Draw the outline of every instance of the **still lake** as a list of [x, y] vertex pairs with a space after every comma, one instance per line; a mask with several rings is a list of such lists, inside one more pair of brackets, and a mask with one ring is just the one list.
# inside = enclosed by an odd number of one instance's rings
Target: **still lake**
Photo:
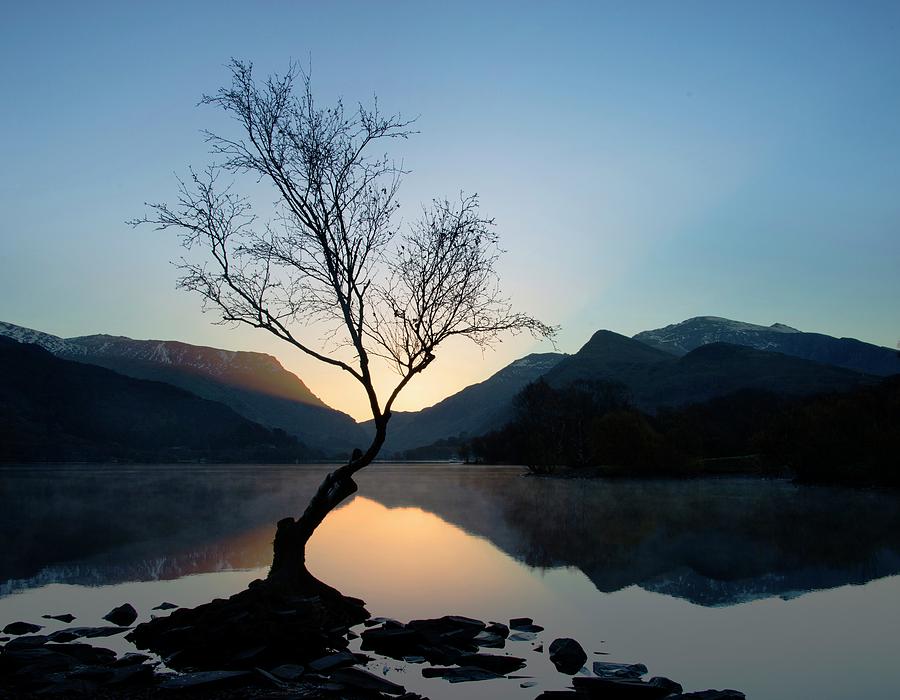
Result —
[[[646, 663], [651, 673], [676, 679], [688, 690], [732, 687], [755, 699], [900, 697], [900, 493], [793, 485], [787, 481], [727, 478], [686, 481], [572, 480], [524, 477], [520, 468], [437, 465], [376, 464], [358, 475], [359, 493], [329, 517], [311, 541], [307, 558], [312, 573], [347, 594], [363, 598], [372, 614], [404, 620], [454, 613], [492, 621], [527, 615], [547, 629], [538, 637], [546, 644], [558, 635], [578, 638], [593, 660]], [[44, 465], [0, 467], [0, 626], [17, 619], [45, 624], [45, 633], [64, 626], [40, 615], [73, 612], [79, 625], [95, 625], [114, 606], [131, 601], [145, 620], [160, 601], [190, 606], [232, 594], [267, 572], [276, 520], [300, 513], [327, 469], [322, 466]], [[456, 684], [421, 677], [419, 666], [381, 662], [389, 677], [432, 698], [534, 697], [539, 689], [563, 689], [567, 682], [528, 641], [507, 644], [510, 653], [527, 656], [539, 685], [524, 691], [512, 680]], [[102, 639], [102, 646], [131, 651], [124, 638]]]

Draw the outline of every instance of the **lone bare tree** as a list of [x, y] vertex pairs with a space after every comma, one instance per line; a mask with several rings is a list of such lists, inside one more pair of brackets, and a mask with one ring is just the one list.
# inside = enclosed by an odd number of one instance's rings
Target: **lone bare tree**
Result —
[[[348, 462], [327, 476], [301, 516], [279, 521], [268, 581], [296, 588], [318, 584], [305, 567], [305, 544], [329, 512], [358, 489], [352, 475], [372, 462], [384, 443], [394, 401], [407, 384], [434, 361], [437, 346], [456, 335], [489, 347], [502, 333], [527, 331], [539, 337], [551, 337], [555, 329], [529, 316], [515, 312], [500, 291], [495, 264], [500, 252], [492, 220], [479, 215], [477, 195], [460, 195], [459, 201], [436, 200], [423, 209], [421, 219], [405, 227], [397, 219], [397, 194], [403, 172], [385, 153], [373, 152], [384, 139], [406, 139], [411, 133], [411, 122], [379, 111], [377, 103], [346, 110], [342, 102], [323, 109], [314, 101], [308, 74], [296, 67], [257, 83], [250, 63], [231, 60], [232, 84], [201, 100], [222, 110], [240, 125], [233, 138], [206, 132], [216, 163], [180, 182], [177, 204], [149, 204], [149, 214], [133, 222], [180, 230], [184, 246], [202, 254], [182, 261], [180, 287], [201, 294], [205, 306], [220, 313], [221, 322], [245, 324], [268, 331], [307, 355], [350, 374], [366, 393], [376, 433], [366, 451], [356, 450]], [[221, 182], [223, 173], [229, 178], [243, 173], [272, 184], [278, 196], [273, 217], [263, 223], [254, 213], [249, 199]], [[372, 375], [375, 358], [388, 362], [397, 373], [397, 382], [386, 397], [378, 397]], [[324, 323], [329, 331], [320, 348], [297, 336], [297, 324]], [[349, 353], [335, 352], [342, 345], [351, 348]]]

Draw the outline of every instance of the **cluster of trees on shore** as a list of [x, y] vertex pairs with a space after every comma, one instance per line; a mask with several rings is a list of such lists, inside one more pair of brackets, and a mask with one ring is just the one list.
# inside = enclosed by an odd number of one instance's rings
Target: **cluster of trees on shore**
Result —
[[790, 471], [800, 480], [900, 485], [900, 473], [895, 462], [900, 450], [900, 377], [894, 376], [874, 385], [848, 392], [797, 398], [766, 391], [746, 390], [701, 403], [649, 413], [634, 407], [624, 386], [606, 382], [578, 382], [559, 389], [541, 380], [527, 386], [516, 398], [513, 418], [505, 427], [468, 441], [459, 452], [477, 462], [526, 464], [534, 473], [551, 473], [562, 467], [574, 470], [600, 469], [604, 474], [685, 476], [731, 472], [772, 474]]

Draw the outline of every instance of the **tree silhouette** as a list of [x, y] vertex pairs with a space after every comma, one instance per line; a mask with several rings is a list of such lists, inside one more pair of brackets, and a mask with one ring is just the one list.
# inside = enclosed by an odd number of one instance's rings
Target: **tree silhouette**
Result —
[[[295, 587], [317, 584], [305, 567], [305, 546], [313, 532], [331, 510], [358, 489], [352, 475], [372, 462], [383, 445], [394, 401], [407, 384], [434, 361], [437, 347], [454, 336], [465, 337], [486, 348], [503, 333], [528, 331], [537, 337], [551, 337], [556, 329], [513, 309], [501, 292], [495, 264], [500, 253], [494, 221], [479, 214], [477, 195], [460, 194], [458, 202], [440, 198], [423, 208], [421, 218], [404, 228], [398, 220], [398, 190], [404, 171], [387, 155], [376, 150], [381, 142], [410, 137], [412, 123], [396, 115], [383, 115], [376, 104], [346, 110], [342, 102], [321, 109], [314, 99], [308, 74], [294, 64], [286, 73], [255, 81], [251, 63], [231, 60], [231, 84], [201, 102], [219, 108], [238, 123], [236, 136], [204, 132], [216, 162], [179, 183], [177, 203], [148, 204], [150, 213], [130, 223], [177, 229], [190, 255], [181, 261], [180, 287], [200, 294], [206, 307], [218, 312], [222, 323], [246, 324], [269, 332], [307, 355], [349, 373], [364, 390], [374, 420], [375, 436], [366, 450], [356, 450], [348, 462], [328, 475], [300, 517], [279, 521], [269, 579]], [[222, 184], [223, 176], [246, 174], [273, 185], [278, 197], [272, 217], [263, 223], [254, 212], [249, 199], [235, 191], [234, 183]], [[379, 358], [391, 364], [398, 378], [386, 397], [379, 397], [373, 381], [373, 362]], [[297, 335], [295, 328], [321, 322], [328, 330], [322, 343], [315, 347]], [[338, 350], [349, 346], [351, 359]]]

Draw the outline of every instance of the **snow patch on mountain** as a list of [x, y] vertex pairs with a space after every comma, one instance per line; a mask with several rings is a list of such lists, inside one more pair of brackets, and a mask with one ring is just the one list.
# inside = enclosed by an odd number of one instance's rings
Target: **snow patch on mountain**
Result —
[[561, 361], [566, 354], [531, 354], [514, 361], [507, 366], [506, 370], [515, 369], [535, 369], [539, 370], [544, 369], [550, 369]]
[[753, 347], [762, 350], [776, 350], [779, 346], [778, 339], [772, 335], [801, 333], [801, 331], [781, 323], [775, 323], [770, 326], [765, 326], [713, 316], [699, 316], [658, 329], [642, 332], [635, 335], [634, 339], [667, 350], [686, 353], [700, 346], [718, 342], [725, 342]]
[[54, 354], [78, 354], [80, 350], [66, 340], [58, 336], [15, 325], [11, 323], [0, 321], [0, 334], [22, 343], [35, 344]]

